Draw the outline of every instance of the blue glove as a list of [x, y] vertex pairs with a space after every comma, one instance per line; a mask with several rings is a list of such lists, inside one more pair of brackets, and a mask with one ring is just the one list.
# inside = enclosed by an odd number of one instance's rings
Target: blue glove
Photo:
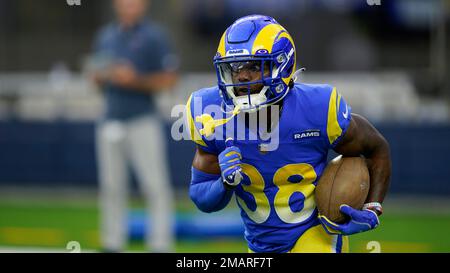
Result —
[[241, 182], [243, 177], [241, 173], [242, 169], [241, 168], [241, 162], [242, 156], [239, 148], [233, 145], [233, 139], [230, 138], [225, 141], [226, 149], [219, 154], [218, 159], [221, 171], [222, 178], [224, 183], [232, 187], [236, 186]]
[[319, 219], [328, 234], [338, 234], [349, 235], [353, 234], [367, 231], [375, 228], [380, 224], [378, 216], [374, 211], [367, 209], [361, 210], [357, 210], [345, 204], [340, 206], [340, 211], [351, 219], [347, 222], [342, 224], [338, 224], [331, 221], [326, 217], [322, 215], [319, 215]]

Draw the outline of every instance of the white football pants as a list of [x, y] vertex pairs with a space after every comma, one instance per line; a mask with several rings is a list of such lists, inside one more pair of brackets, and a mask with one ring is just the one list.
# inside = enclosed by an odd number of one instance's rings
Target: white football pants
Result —
[[174, 240], [174, 215], [173, 211], [174, 201], [172, 189], [170, 184], [165, 147], [166, 143], [162, 125], [158, 117], [149, 115], [125, 122], [119, 121], [106, 121], [98, 124], [96, 134], [100, 189], [99, 193], [101, 245], [103, 249], [113, 251], [123, 251], [127, 242], [128, 232], [127, 228], [128, 196], [128, 166], [133, 168], [146, 203], [146, 219], [151, 219], [152, 225], [147, 222], [146, 239], [146, 245], [148, 249], [157, 252], [172, 252]]

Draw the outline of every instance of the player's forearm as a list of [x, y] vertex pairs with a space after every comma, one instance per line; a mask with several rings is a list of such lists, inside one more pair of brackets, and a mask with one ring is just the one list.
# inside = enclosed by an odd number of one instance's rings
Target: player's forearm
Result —
[[370, 188], [366, 202], [377, 202], [382, 203], [389, 187], [391, 172], [391, 164], [389, 144], [376, 128], [365, 118], [357, 114], [352, 114], [352, 122], [342, 142], [336, 147], [335, 151], [346, 156], [355, 156], [364, 155], [368, 168], [370, 176]]
[[192, 167], [192, 177], [190, 186], [189, 191], [191, 199], [201, 211], [210, 213], [211, 212], [218, 211], [226, 207], [230, 200], [234, 192], [225, 188], [223, 184], [222, 178], [218, 175], [207, 174], [196, 169]]
[[368, 166], [370, 177], [370, 188], [366, 202], [377, 202], [382, 203], [387, 193], [389, 187], [391, 174], [391, 162], [389, 145], [385, 139], [380, 136], [374, 149], [370, 153], [366, 155], [366, 161]]

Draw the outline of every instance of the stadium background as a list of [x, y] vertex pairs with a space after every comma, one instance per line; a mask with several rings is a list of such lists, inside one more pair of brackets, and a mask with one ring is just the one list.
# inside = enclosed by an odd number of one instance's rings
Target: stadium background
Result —
[[[386, 0], [375, 1], [353, 0], [249, 0], [245, 1], [231, 0], [216, 1], [200, 0], [153, 0], [150, 17], [168, 30], [180, 58], [180, 80], [175, 90], [159, 98], [158, 105], [166, 120], [168, 136], [175, 118], [169, 115], [173, 105], [183, 104], [192, 90], [215, 84], [212, 58], [223, 30], [238, 17], [253, 13], [261, 13], [273, 16], [288, 29], [296, 42], [299, 65], [308, 68], [301, 81], [334, 84], [357, 113], [361, 113], [371, 120], [387, 138], [391, 146], [393, 169], [391, 188], [385, 203], [385, 215], [381, 218], [382, 224], [377, 230], [351, 237], [351, 252], [371, 252], [372, 241], [378, 241], [382, 252], [450, 252], [450, 165], [448, 158], [450, 151], [450, 80], [449, 73], [450, 1]], [[96, 30], [113, 17], [109, 0], [82, 1], [80, 6], [69, 6], [66, 1], [0, 0], [0, 251], [66, 251], [67, 242], [78, 241], [83, 250], [95, 251], [99, 249], [96, 168], [94, 141], [94, 126], [102, 108], [102, 101], [94, 86], [86, 80], [87, 60]], [[242, 226], [235, 201], [224, 212], [208, 215], [197, 211], [188, 198], [187, 189], [194, 146], [191, 142], [170, 140], [168, 149], [173, 186], [177, 194], [177, 252], [245, 252], [246, 247], [241, 234]], [[142, 203], [134, 182], [129, 221], [131, 241], [129, 251], [143, 251]]]

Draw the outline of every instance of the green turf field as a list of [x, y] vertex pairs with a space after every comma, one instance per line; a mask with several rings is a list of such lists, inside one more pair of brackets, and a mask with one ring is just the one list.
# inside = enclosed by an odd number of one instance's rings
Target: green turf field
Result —
[[[8, 249], [35, 248], [43, 249], [48, 248], [65, 250], [66, 244], [70, 241], [78, 241], [83, 249], [97, 251], [99, 247], [98, 224], [98, 214], [95, 199], [82, 200], [42, 199], [7, 198], [0, 201], [0, 248]], [[350, 252], [370, 252], [372, 241], [378, 241], [381, 252], [450, 252], [450, 237], [447, 233], [450, 229], [450, 211], [423, 210], [415, 213], [410, 209], [393, 209], [387, 211], [381, 219], [382, 225], [374, 231], [351, 236], [350, 241]], [[243, 239], [236, 238], [232, 240], [223, 238], [209, 241], [183, 240], [177, 241], [176, 252], [245, 252], [247, 248]], [[178, 204], [178, 211], [195, 211], [194, 206], [186, 199]], [[139, 241], [132, 241], [129, 246], [129, 251], [145, 251], [143, 243]], [[139, 202], [134, 202], [131, 207], [140, 207]], [[237, 210], [236, 217], [240, 217]]]

